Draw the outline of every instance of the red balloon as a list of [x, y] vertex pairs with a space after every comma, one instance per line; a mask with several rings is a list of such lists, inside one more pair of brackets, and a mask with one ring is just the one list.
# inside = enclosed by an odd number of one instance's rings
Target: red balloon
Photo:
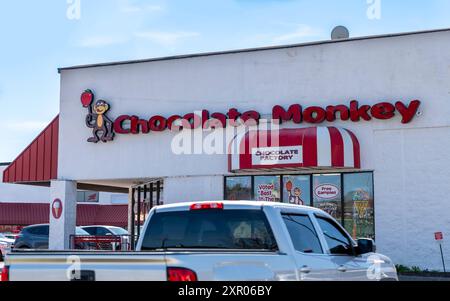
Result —
[[286, 189], [287, 191], [291, 191], [293, 187], [293, 183], [290, 181], [289, 180], [286, 184]]
[[94, 98], [94, 95], [91, 90], [86, 90], [86, 91], [82, 93], [81, 98], [81, 102], [84, 108], [90, 106]]

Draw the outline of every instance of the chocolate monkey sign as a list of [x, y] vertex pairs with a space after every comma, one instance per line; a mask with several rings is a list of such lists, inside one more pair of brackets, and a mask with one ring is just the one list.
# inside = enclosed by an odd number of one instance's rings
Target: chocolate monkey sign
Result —
[[86, 141], [93, 143], [97, 143], [101, 141], [105, 143], [114, 139], [113, 123], [106, 115], [106, 114], [110, 108], [109, 104], [103, 100], [97, 100], [94, 104], [95, 96], [91, 90], [87, 90], [81, 94], [81, 102], [84, 108], [88, 108], [88, 114], [86, 117], [86, 127], [92, 128], [93, 136]]
[[[86, 126], [92, 129], [92, 136], [87, 141], [93, 143], [97, 143], [101, 141], [105, 143], [113, 140], [116, 134], [120, 135], [131, 134], [146, 134], [168, 130], [176, 132], [186, 129], [195, 129], [200, 127], [204, 129], [223, 128], [230, 126], [239, 126], [248, 121], [259, 122], [262, 114], [254, 110], [242, 112], [234, 108], [229, 109], [226, 113], [217, 112], [211, 113], [205, 109], [200, 111], [183, 115], [173, 115], [169, 117], [155, 115], [149, 118], [141, 118], [137, 116], [121, 115], [112, 121], [106, 115], [111, 106], [104, 100], [96, 100], [93, 91], [88, 89], [81, 94], [81, 102], [83, 107], [89, 109], [86, 118]], [[340, 120], [350, 122], [368, 122], [375, 119], [385, 121], [398, 117], [402, 124], [406, 124], [412, 121], [420, 112], [421, 101], [415, 100], [408, 102], [398, 101], [394, 103], [383, 102], [372, 105], [360, 105], [357, 100], [352, 100], [349, 105], [332, 105], [325, 107], [313, 106], [305, 108], [299, 104], [292, 105], [288, 108], [277, 105], [272, 108], [272, 120], [282, 123], [291, 122], [298, 124], [306, 123], [313, 124], [318, 124]]]

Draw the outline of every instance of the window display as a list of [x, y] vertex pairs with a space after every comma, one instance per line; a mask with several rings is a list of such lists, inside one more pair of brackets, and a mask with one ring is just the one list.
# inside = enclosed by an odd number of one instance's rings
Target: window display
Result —
[[372, 173], [359, 173], [355, 174], [348, 174], [344, 175], [344, 226], [348, 232], [352, 235], [353, 238], [374, 238], [375, 235], [374, 230], [374, 216], [373, 183], [373, 177]]
[[276, 202], [281, 202], [292, 204], [311, 206], [321, 209], [332, 216], [355, 238], [375, 238], [374, 217], [374, 197], [373, 172], [363, 172], [358, 173], [295, 175], [262, 175], [246, 176], [226, 177], [225, 200], [250, 200]]
[[340, 221], [342, 216], [341, 213], [341, 174], [325, 174], [321, 175], [313, 175], [313, 206], [322, 210], [326, 212], [336, 219]]
[[254, 186], [254, 190], [255, 200], [259, 201], [276, 202], [281, 202], [280, 193], [280, 176], [258, 176], [253, 180], [255, 181]]
[[311, 197], [310, 192], [311, 188], [310, 175], [306, 175], [304, 176], [283, 176], [283, 202], [286, 203], [301, 205], [305, 205], [310, 206], [311, 202], [310, 203]]
[[252, 193], [251, 176], [247, 177], [228, 177], [226, 180], [226, 185], [225, 198], [228, 200], [252, 200]]

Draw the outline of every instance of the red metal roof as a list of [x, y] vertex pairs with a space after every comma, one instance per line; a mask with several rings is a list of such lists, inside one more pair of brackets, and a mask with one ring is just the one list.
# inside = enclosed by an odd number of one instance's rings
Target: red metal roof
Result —
[[58, 156], [59, 114], [38, 136], [9, 166], [4, 172], [3, 177], [3, 183], [18, 183], [47, 182], [57, 178]]
[[[50, 204], [35, 203], [0, 203], [0, 225], [5, 225], [26, 226], [34, 224], [44, 224], [49, 223], [49, 216]], [[77, 226], [92, 225], [107, 225], [123, 227], [127, 227], [128, 221], [128, 205], [105, 205], [77, 204]]]

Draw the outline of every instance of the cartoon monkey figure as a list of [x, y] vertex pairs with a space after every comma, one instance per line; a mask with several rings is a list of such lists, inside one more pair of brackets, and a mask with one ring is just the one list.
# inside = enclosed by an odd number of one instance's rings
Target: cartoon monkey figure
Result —
[[[292, 181], [288, 181], [286, 184], [285, 188], [288, 194], [288, 200], [290, 204], [303, 205], [304, 205], [304, 201], [302, 199], [302, 191], [299, 187], [295, 187], [294, 189], [294, 185]], [[291, 191], [294, 190], [294, 192]]]
[[113, 122], [105, 115], [110, 108], [109, 104], [103, 100], [99, 100], [92, 104], [94, 97], [92, 91], [88, 90], [82, 94], [82, 100], [83, 106], [88, 108], [89, 112], [86, 118], [86, 126], [93, 129], [93, 136], [86, 141], [93, 143], [98, 143], [99, 141], [106, 142], [114, 140]]
[[289, 203], [292, 204], [300, 205], [304, 205], [304, 203], [302, 199], [301, 200], [302, 193], [301, 189], [297, 187], [295, 188], [294, 189], [294, 193], [292, 193], [292, 190], [288, 190], [288, 195]]

